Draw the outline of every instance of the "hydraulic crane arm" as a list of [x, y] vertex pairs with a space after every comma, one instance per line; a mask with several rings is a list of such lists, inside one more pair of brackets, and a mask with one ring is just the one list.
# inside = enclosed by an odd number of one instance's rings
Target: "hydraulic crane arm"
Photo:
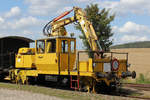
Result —
[[[97, 36], [93, 27], [90, 21], [87, 20], [85, 12], [80, 8], [76, 7], [75, 7], [71, 10], [69, 11], [64, 13], [51, 21], [49, 24], [49, 29], [51, 29], [47, 36], [66, 36], [67, 34], [67, 33], [64, 26], [74, 22], [78, 22], [80, 25], [82, 29], [83, 30], [86, 37], [86, 39], [87, 39], [92, 51], [102, 51], [102, 49], [99, 43]], [[63, 19], [60, 19], [63, 17], [69, 14], [72, 10], [74, 11], [74, 16], [72, 17], [67, 18]]]
[[87, 39], [92, 51], [102, 51], [102, 49], [99, 43], [97, 36], [93, 27], [90, 21], [88, 21], [85, 13], [82, 9], [77, 7], [77, 8], [74, 9], [75, 15], [75, 16], [77, 20], [81, 26], [81, 27], [85, 34], [86, 38]]

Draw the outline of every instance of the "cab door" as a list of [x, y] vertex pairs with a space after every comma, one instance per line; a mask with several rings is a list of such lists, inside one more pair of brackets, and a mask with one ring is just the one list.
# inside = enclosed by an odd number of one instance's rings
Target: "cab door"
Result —
[[37, 69], [45, 72], [52, 73], [50, 72], [57, 73], [59, 69], [58, 68], [58, 63], [56, 51], [56, 39], [48, 39], [44, 40], [37, 40], [36, 43], [36, 61], [35, 59]]
[[74, 39], [70, 39], [69, 44], [70, 42], [69, 46], [70, 50], [69, 48], [69, 61], [70, 67], [69, 65], [70, 71], [77, 69], [76, 62], [76, 40]]
[[61, 39], [61, 44], [60, 48], [61, 46], [60, 59], [60, 71], [72, 71], [75, 66], [76, 68], [75, 63], [76, 55], [76, 51], [75, 46], [76, 48], [75, 39], [63, 39], [65, 40]]
[[37, 69], [44, 70], [44, 66], [46, 65], [45, 56], [45, 40], [36, 40], [36, 60], [35, 61]]
[[69, 65], [68, 67], [69, 63], [68, 65], [69, 61], [69, 54], [68, 56], [69, 52], [69, 41], [64, 39], [61, 39], [61, 44], [60, 48], [61, 46], [60, 59], [60, 71], [68, 71]]

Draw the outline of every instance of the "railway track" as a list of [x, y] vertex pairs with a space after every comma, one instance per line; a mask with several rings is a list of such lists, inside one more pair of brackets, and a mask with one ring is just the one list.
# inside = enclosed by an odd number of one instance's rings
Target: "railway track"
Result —
[[[150, 84], [137, 84], [127, 83], [123, 83], [122, 86], [125, 87], [129, 87], [134, 88], [138, 90], [150, 91]], [[141, 99], [146, 100], [150, 100], [150, 98], [148, 97], [137, 96], [133, 96], [129, 94], [127, 94], [123, 92], [117, 91], [119, 92], [114, 93], [114, 92], [111, 94], [110, 95], [118, 96], [123, 97], [131, 98], [136, 99], [138, 99], [143, 100]], [[5, 83], [11, 83], [8, 81], [2, 81]], [[38, 86], [40, 86], [39, 84]]]
[[123, 86], [127, 87], [131, 87], [139, 90], [150, 91], [150, 84], [140, 84], [128, 83], [123, 83]]
[[[138, 90], [149, 91], [150, 91], [150, 84], [142, 84], [128, 83], [123, 83], [122, 86], [125, 87], [130, 87]], [[135, 98], [139, 99], [150, 100], [150, 98], [148, 97], [137, 96], [123, 95], [119, 95], [121, 96], [131, 98]]]
[[150, 98], [146, 97], [134, 96], [121, 96], [124, 97], [133, 98], [137, 99], [150, 100]]

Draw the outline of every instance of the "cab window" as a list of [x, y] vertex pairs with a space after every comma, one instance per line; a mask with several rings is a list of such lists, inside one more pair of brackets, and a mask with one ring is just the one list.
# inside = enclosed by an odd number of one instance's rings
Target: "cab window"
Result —
[[68, 52], [68, 41], [66, 40], [62, 40], [61, 46], [62, 48], [62, 53], [64, 53]]
[[56, 40], [54, 39], [50, 40], [47, 40], [47, 47], [46, 50], [47, 48], [47, 53], [55, 53], [56, 51]]
[[45, 51], [45, 41], [43, 40], [38, 40], [37, 43], [37, 53], [44, 53]]
[[75, 51], [75, 44], [73, 40], [70, 42], [71, 47], [70, 45], [71, 49], [71, 53], [74, 53]]

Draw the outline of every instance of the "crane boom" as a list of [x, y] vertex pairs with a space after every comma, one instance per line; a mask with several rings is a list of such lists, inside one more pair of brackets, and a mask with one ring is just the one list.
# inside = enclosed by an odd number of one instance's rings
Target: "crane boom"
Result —
[[[51, 29], [47, 36], [66, 36], [67, 34], [66, 30], [64, 26], [70, 24], [74, 22], [78, 22], [80, 25], [82, 29], [89, 44], [92, 51], [102, 51], [102, 49], [99, 43], [98, 38], [92, 25], [90, 21], [88, 21], [85, 13], [81, 8], [75, 7], [72, 10], [65, 12], [51, 21], [49, 24], [49, 26], [50, 28], [48, 29]], [[60, 18], [62, 18], [70, 13], [72, 11], [74, 11], [74, 16], [63, 19]]]

